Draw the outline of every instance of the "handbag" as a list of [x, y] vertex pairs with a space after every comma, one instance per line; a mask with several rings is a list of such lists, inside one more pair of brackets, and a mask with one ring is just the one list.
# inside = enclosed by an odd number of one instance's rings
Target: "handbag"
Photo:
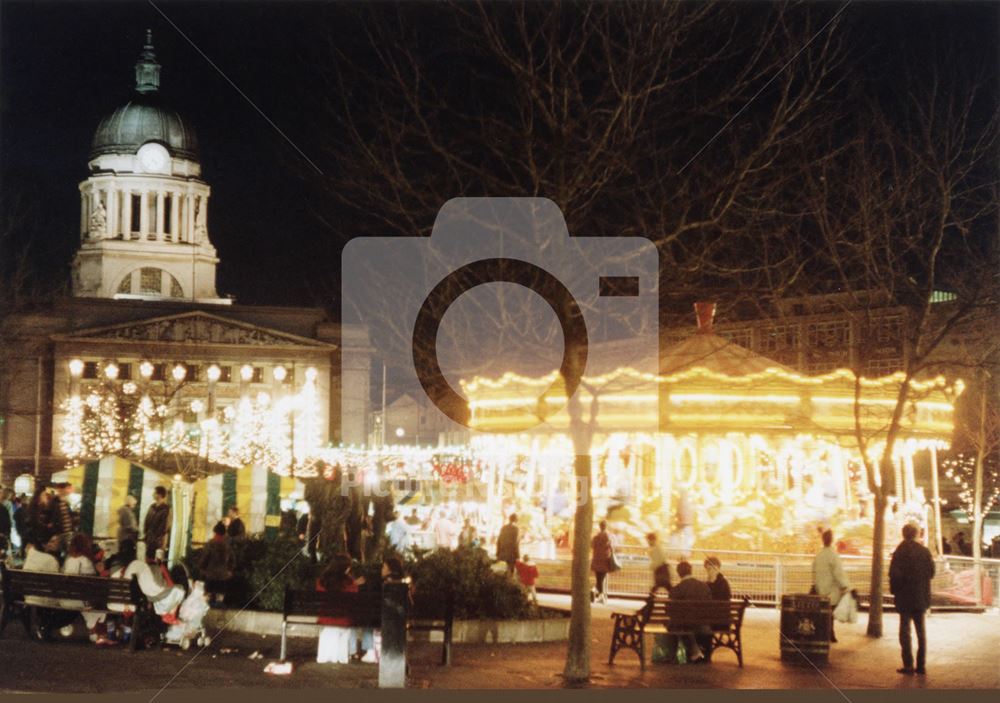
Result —
[[622, 566], [614, 550], [612, 549], [610, 554], [609, 567], [609, 573], [613, 573], [621, 570]]
[[837, 621], [847, 623], [855, 623], [858, 618], [858, 604], [853, 591], [849, 591], [843, 595], [833, 611], [833, 616]]

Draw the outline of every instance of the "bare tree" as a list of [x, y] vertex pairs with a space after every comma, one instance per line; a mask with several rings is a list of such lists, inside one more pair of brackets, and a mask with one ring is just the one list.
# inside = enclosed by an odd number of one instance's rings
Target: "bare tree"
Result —
[[[801, 236], [815, 247], [810, 262], [791, 267], [793, 276], [807, 271], [810, 279], [834, 283], [845, 312], [858, 320], [860, 333], [853, 341], [850, 365], [855, 375], [856, 443], [866, 467], [875, 509], [868, 635], [882, 635], [882, 595], [886, 508], [895, 483], [894, 451], [909, 403], [915, 396], [914, 382], [960, 360], [950, 357], [943, 343], [976, 318], [994, 326], [997, 300], [997, 251], [994, 237], [997, 209], [997, 173], [994, 169], [997, 114], [983, 83], [963, 77], [948, 77], [938, 70], [927, 82], [913, 77], [899, 86], [899, 93], [864, 97], [871, 109], [858, 112], [857, 119], [820, 146], [821, 154], [802, 173], [808, 215], [803, 218]], [[881, 376], [889, 371], [880, 366], [880, 347], [897, 338], [902, 343], [903, 376], [888, 422], [873, 438], [862, 431], [863, 376]], [[882, 449], [875, 458], [868, 451], [874, 440]]]
[[[736, 269], [759, 276], [768, 266], [747, 267], [727, 246], [726, 236], [754, 222], [758, 232], [788, 216], [776, 203], [792, 162], [829, 118], [823, 109], [840, 83], [844, 56], [832, 24], [836, 12], [802, 7], [663, 2], [588, 4], [459, 4], [430, 8], [381, 6], [365, 11], [358, 24], [358, 45], [330, 45], [316, 63], [330, 66], [322, 92], [323, 163], [332, 162], [331, 176], [320, 180], [323, 196], [352, 211], [350, 226], [369, 234], [427, 235], [442, 204], [457, 196], [536, 196], [550, 198], [560, 207], [572, 235], [640, 235], [652, 239], [659, 249], [664, 281], [692, 289], [708, 276], [727, 277]], [[588, 573], [592, 506], [585, 498], [577, 512], [574, 530], [571, 640], [565, 670], [567, 681], [587, 680], [590, 673]], [[590, 487], [589, 443], [596, 417], [570, 401], [578, 485]], [[378, 347], [410, 350], [410, 329], [395, 329]], [[580, 350], [568, 349], [564, 376], [579, 373]], [[319, 215], [334, 232], [339, 225], [323, 210]], [[501, 319], [519, 320], [516, 309]]]

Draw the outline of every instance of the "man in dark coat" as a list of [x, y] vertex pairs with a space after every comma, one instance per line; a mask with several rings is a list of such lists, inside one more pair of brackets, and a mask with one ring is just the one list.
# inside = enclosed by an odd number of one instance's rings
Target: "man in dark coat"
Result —
[[[902, 528], [903, 540], [893, 552], [889, 568], [890, 590], [895, 598], [895, 605], [900, 617], [899, 639], [902, 651], [903, 667], [896, 671], [905, 674], [925, 674], [926, 643], [924, 614], [930, 606], [930, 584], [935, 572], [935, 567], [930, 551], [917, 541], [918, 528], [910, 523]], [[911, 647], [910, 626], [911, 620], [917, 635], [917, 656], [915, 669]]]
[[245, 525], [240, 517], [239, 509], [235, 506], [230, 506], [228, 513], [228, 525], [226, 525], [226, 535], [230, 541], [238, 541], [246, 538], [246, 530]]
[[154, 490], [154, 503], [148, 508], [143, 527], [147, 561], [152, 561], [158, 549], [167, 549], [170, 525], [170, 507], [167, 501], [167, 489], [162, 486], [157, 486]]
[[[693, 577], [693, 569], [690, 563], [686, 561], [680, 561], [677, 566], [677, 571], [680, 581], [672, 587], [669, 598], [673, 601], [691, 600], [696, 601], [707, 601], [712, 600], [712, 592], [708, 584]], [[711, 653], [712, 634], [709, 627], [703, 626], [695, 636], [684, 635], [683, 638], [690, 662], [695, 663], [707, 661]], [[676, 650], [677, 636], [668, 636], [668, 649], [672, 652]]]
[[507, 563], [507, 575], [510, 576], [514, 573], [515, 564], [520, 557], [519, 546], [519, 532], [516, 524], [518, 519], [516, 513], [509, 516], [509, 522], [501, 528], [498, 537], [496, 547], [496, 558], [500, 561]]

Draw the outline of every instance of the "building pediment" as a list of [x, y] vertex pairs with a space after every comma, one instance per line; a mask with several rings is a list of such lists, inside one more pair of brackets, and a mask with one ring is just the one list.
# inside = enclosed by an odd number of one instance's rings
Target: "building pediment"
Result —
[[226, 346], [281, 347], [304, 347], [316, 349], [333, 349], [334, 345], [308, 338], [200, 311], [134, 321], [96, 328], [78, 330], [71, 333], [53, 335], [53, 340], [60, 342], [115, 342]]

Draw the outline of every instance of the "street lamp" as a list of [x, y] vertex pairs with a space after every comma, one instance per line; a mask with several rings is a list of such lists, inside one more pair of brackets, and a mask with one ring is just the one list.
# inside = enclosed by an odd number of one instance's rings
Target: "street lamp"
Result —
[[77, 358], [70, 361], [68, 365], [71, 376], [75, 378], [79, 378], [82, 374], [84, 369], [84, 362], [80, 359]]
[[151, 362], [147, 361], [142, 361], [139, 366], [139, 371], [142, 378], [148, 381], [152, 376], [154, 372], [154, 366]]
[[287, 369], [282, 366], [278, 366], [273, 369], [273, 376], [275, 380], [279, 383], [284, 382], [287, 377]]
[[186, 368], [180, 364], [176, 364], [172, 370], [172, 378], [179, 383], [185, 379], [187, 372]]
[[209, 381], [213, 383], [218, 381], [221, 376], [221, 370], [219, 366], [215, 364], [213, 364], [208, 367], [206, 374]]
[[110, 380], [116, 380], [119, 375], [119, 367], [113, 362], [106, 365], [104, 371], [106, 377]]
[[252, 379], [254, 374], [254, 370], [252, 366], [248, 364], [246, 364], [241, 367], [240, 372], [240, 376], [242, 381], [249, 383]]

